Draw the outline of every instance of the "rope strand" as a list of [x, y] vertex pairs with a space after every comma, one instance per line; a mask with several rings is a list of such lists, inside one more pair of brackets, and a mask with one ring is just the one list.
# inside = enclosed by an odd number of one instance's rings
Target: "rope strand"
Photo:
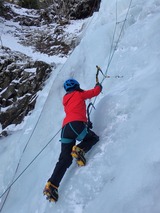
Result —
[[17, 177], [8, 187], [0, 196], [1, 199], [3, 196], [15, 183], [23, 174], [31, 165], [39, 156], [46, 148], [51, 142], [59, 133], [61, 130], [61, 129], [57, 131], [57, 132], [49, 141], [41, 150], [32, 160], [25, 168]]
[[[114, 47], [113, 53], [112, 50], [114, 41], [116, 30], [117, 24], [119, 24], [119, 22], [117, 22], [117, 0], [116, 3], [116, 23], [114, 31], [112, 40], [111, 49], [107, 66], [105, 73], [105, 77], [103, 77], [102, 81], [100, 83], [102, 84], [103, 82], [106, 78], [108, 70], [113, 59], [115, 52], [116, 48], [117, 49], [122, 33], [123, 30], [128, 17], [129, 11], [131, 7], [132, 1], [133, 0], [130, 0], [130, 1], [127, 11], [125, 18], [123, 22], [122, 29], [121, 27], [120, 33], [116, 42], [115, 49]], [[94, 106], [97, 99], [97, 97], [95, 97], [93, 103]], [[90, 111], [91, 114], [93, 108], [93, 106]], [[111, 53], [112, 52], [112, 55]]]
[[[123, 23], [120, 33], [118, 38], [113, 52], [108, 63], [107, 68], [105, 74], [106, 75], [108, 71], [110, 65], [112, 61], [114, 55], [119, 43], [120, 39], [122, 35], [123, 30], [127, 20], [129, 12], [132, 2], [132, 0], [130, 0], [130, 1], [126, 15], [124, 20]], [[118, 22], [117, 21], [117, 14], [116, 17], [116, 26]], [[117, 12], [117, 5], [116, 7], [116, 14]], [[103, 83], [104, 78], [102, 81]]]

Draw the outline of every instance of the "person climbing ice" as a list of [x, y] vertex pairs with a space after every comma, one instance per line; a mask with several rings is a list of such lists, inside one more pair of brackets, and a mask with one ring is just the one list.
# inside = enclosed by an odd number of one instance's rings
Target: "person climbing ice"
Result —
[[[63, 98], [63, 104], [66, 115], [63, 121], [61, 133], [61, 152], [59, 156], [58, 162], [57, 162], [55, 167], [53, 173], [47, 182], [43, 191], [44, 194], [49, 201], [57, 202], [58, 198], [58, 188], [63, 177], [66, 171], [72, 163], [73, 158], [75, 158], [78, 165], [83, 166], [86, 164], [85, 153], [87, 153], [92, 147], [94, 145], [99, 141], [99, 137], [88, 127], [87, 122], [88, 121], [87, 116], [87, 112], [85, 100], [90, 99], [99, 95], [102, 89], [102, 85], [98, 82], [95, 87], [89, 90], [82, 90], [78, 81], [72, 78], [64, 81], [64, 88], [66, 92]], [[80, 141], [80, 143], [76, 145], [76, 141]]]

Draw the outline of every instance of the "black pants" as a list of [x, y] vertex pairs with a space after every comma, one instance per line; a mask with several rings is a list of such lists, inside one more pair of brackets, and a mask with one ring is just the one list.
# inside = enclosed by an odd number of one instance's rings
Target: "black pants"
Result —
[[[75, 131], [73, 131], [73, 129], [68, 124], [64, 127], [63, 127], [61, 135], [62, 136], [66, 138], [73, 139], [73, 141], [69, 143], [62, 143], [61, 146], [61, 152], [59, 158], [52, 175], [50, 179], [47, 181], [49, 181], [56, 186], [59, 187], [59, 185], [67, 169], [68, 168], [69, 168], [72, 163], [72, 159], [73, 161], [71, 154], [72, 148], [76, 143], [76, 139], [77, 135], [75, 133], [76, 130], [76, 132], [81, 133], [83, 130], [83, 128], [86, 128], [86, 124], [83, 122], [77, 121], [75, 121], [70, 123], [74, 129]], [[92, 147], [94, 145], [99, 141], [99, 137], [92, 131], [89, 128], [87, 134], [84, 138], [77, 146], [81, 148], [86, 152], [88, 152]]]

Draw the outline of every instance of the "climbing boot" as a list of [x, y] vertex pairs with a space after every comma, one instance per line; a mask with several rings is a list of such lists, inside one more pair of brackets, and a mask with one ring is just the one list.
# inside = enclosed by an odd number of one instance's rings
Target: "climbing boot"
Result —
[[84, 158], [85, 152], [82, 150], [84, 149], [82, 149], [75, 145], [75, 146], [72, 147], [72, 151], [71, 154], [73, 158], [75, 158], [78, 165], [78, 166], [82, 166], [86, 165], [86, 161], [85, 156]]
[[55, 202], [58, 201], [58, 187], [57, 187], [50, 182], [48, 181], [45, 186], [44, 191], [43, 189], [43, 194], [47, 197], [45, 198], [51, 202]]

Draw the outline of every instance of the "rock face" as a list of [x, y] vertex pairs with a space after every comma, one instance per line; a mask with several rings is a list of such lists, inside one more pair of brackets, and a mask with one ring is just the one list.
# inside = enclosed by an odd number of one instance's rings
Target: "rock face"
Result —
[[7, 48], [3, 48], [1, 51], [0, 62], [0, 109], [1, 107], [0, 116], [0, 121], [3, 130], [6, 127], [11, 124], [20, 124], [23, 119], [30, 111], [34, 109], [35, 104], [37, 96], [37, 92], [42, 89], [44, 83], [49, 76], [49, 75], [52, 70], [51, 66], [41, 61], [33, 61], [28, 57], [18, 52], [13, 52]]
[[94, 12], [99, 10], [101, 0], [65, 0], [54, 0], [52, 6], [52, 11], [54, 11], [55, 15], [59, 17], [61, 16], [62, 17], [69, 19], [83, 19], [88, 17], [92, 15], [93, 13]]
[[[17, 13], [21, 9], [18, 5], [4, 4], [0, 4], [0, 16], [3, 17], [0, 21], [4, 22], [4, 26], [6, 20], [12, 20], [12, 22], [16, 22], [16, 30], [10, 32], [14, 36], [15, 36], [20, 44], [26, 46], [30, 46], [34, 51], [47, 54], [48, 56], [57, 55], [60, 57], [68, 56], [79, 42], [77, 35], [73, 33], [69, 34], [66, 26], [70, 24], [71, 20], [84, 19], [92, 15], [94, 11], [98, 11], [100, 4], [100, 0], [50, 0], [51, 4], [45, 5], [38, 10], [25, 10], [25, 13]], [[34, 61], [29, 57], [19, 52], [14, 52], [3, 46], [3, 42], [0, 37], [0, 112], [0, 127], [3, 131], [8, 126], [12, 124], [17, 124], [21, 123], [25, 116], [34, 109], [38, 91], [42, 89], [47, 78], [49, 77], [50, 73], [56, 65], [52, 67], [48, 64], [42, 61]], [[0, 135], [7, 135], [7, 131], [0, 132]]]
[[[83, 1], [75, 0], [69, 0], [68, 3], [68, 14], [66, 14], [70, 16], [70, 18], [77, 19], [83, 19], [88, 17], [92, 15], [93, 13], [94, 12], [99, 10], [101, 0], [81, 0]], [[67, 5], [66, 3], [66, 7], [67, 9]]]
[[[29, 46], [33, 47], [35, 51], [39, 51], [40, 53], [44, 53], [50, 56], [55, 55], [60, 55], [63, 57], [70, 54], [75, 47], [77, 46], [78, 42], [77, 38], [72, 35], [72, 39], [67, 31], [65, 31], [66, 27], [70, 22], [71, 20], [84, 19], [92, 15], [94, 11], [98, 11], [100, 4], [100, 0], [80, 0], [82, 1], [76, 0], [54, 0], [53, 3], [44, 9], [34, 10], [29, 10], [28, 14], [24, 15], [16, 13], [17, 10], [13, 10], [7, 5], [3, 10], [6, 12], [0, 14], [8, 20], [12, 19], [13, 22], [17, 22], [22, 27], [17, 27], [17, 31], [15, 32], [15, 36], [19, 37], [20, 43], [25, 46]], [[16, 9], [20, 9], [21, 8], [15, 5]], [[21, 31], [23, 27], [23, 32]]]

